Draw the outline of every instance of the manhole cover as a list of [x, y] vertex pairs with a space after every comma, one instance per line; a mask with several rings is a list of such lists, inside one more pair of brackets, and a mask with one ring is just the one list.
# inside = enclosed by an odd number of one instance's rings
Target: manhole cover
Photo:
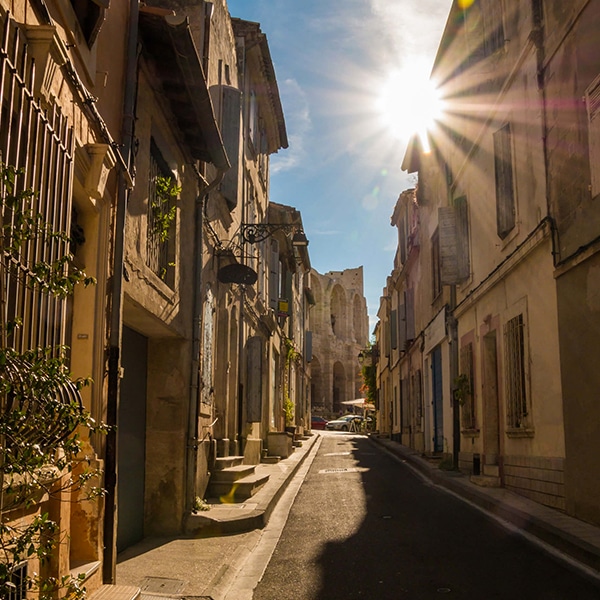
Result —
[[146, 593], [148, 594], [169, 596], [170, 595], [177, 595], [181, 593], [184, 587], [185, 582], [181, 580], [175, 579], [156, 577], [145, 577], [140, 586], [140, 590], [142, 594]]

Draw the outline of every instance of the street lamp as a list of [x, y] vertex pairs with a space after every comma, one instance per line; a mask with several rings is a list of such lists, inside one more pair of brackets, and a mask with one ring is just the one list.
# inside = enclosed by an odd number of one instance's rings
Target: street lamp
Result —
[[243, 241], [253, 244], [263, 241], [278, 231], [282, 231], [287, 235], [293, 234], [291, 242], [293, 247], [307, 247], [309, 243], [304, 231], [296, 225], [292, 224], [283, 224], [262, 223], [258, 224], [241, 224], [241, 234]]

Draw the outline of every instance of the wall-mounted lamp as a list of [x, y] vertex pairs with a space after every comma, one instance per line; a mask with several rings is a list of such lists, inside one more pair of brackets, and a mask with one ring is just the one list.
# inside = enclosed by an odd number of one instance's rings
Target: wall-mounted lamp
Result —
[[296, 225], [290, 224], [283, 224], [262, 223], [258, 224], [241, 224], [241, 234], [243, 241], [253, 244], [263, 241], [278, 231], [282, 231], [287, 235], [293, 234], [291, 242], [293, 247], [307, 247], [309, 242], [303, 230]]

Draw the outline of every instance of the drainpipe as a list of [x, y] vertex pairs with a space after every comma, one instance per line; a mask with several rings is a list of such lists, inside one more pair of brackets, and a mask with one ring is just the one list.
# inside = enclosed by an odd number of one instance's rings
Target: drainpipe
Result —
[[198, 420], [200, 399], [199, 394], [199, 374], [201, 347], [202, 306], [202, 258], [203, 236], [203, 223], [205, 200], [211, 191], [219, 185], [223, 178], [225, 170], [219, 169], [214, 179], [209, 183], [199, 171], [195, 169], [201, 190], [196, 200], [195, 207], [195, 227], [196, 233], [194, 247], [194, 281], [193, 304], [192, 341], [192, 355], [190, 379], [190, 395], [188, 421], [188, 440], [186, 498], [186, 513], [191, 513], [196, 495], [197, 452], [205, 437], [200, 438]]
[[[130, 188], [125, 172], [120, 170], [118, 178], [117, 203], [114, 247], [109, 341], [108, 358], [108, 381], [106, 422], [112, 429], [107, 435], [105, 447], [105, 482], [103, 581], [106, 584], [114, 584], [116, 579], [117, 471], [117, 430], [121, 371], [120, 354], [122, 334], [124, 247], [126, 212]], [[127, 162], [127, 166], [131, 172], [131, 151], [133, 143], [135, 96], [137, 81], [137, 40], [139, 9], [138, 0], [130, 0], [129, 25], [126, 64], [126, 75], [124, 93], [122, 135], [122, 155]]]
[[451, 296], [446, 319], [448, 328], [449, 346], [450, 389], [451, 391], [451, 396], [450, 400], [452, 408], [453, 442], [452, 452], [453, 462], [453, 469], [459, 470], [460, 436], [460, 405], [455, 393], [455, 382], [459, 374], [459, 354], [458, 341], [457, 320], [454, 315], [454, 311], [456, 307], [456, 285], [450, 285], [450, 292]]

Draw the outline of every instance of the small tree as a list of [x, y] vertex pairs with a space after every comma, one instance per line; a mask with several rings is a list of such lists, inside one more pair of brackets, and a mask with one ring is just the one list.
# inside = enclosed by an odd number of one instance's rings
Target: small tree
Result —
[[291, 426], [294, 424], [295, 410], [295, 406], [289, 395], [289, 383], [291, 364], [300, 362], [300, 354], [296, 349], [292, 339], [285, 337], [284, 341], [286, 349], [285, 364], [285, 368], [283, 382], [283, 387], [284, 397], [283, 408], [286, 426]]
[[[86, 467], [86, 460], [81, 454], [83, 432], [105, 431], [105, 427], [96, 424], [82, 406], [79, 390], [90, 382], [86, 378], [72, 381], [67, 365], [67, 347], [41, 347], [18, 351], [8, 341], [29, 315], [7, 316], [6, 281], [12, 265], [18, 260], [26, 245], [36, 240], [46, 243], [59, 242], [59, 247], [68, 248], [69, 237], [66, 232], [55, 231], [30, 207], [35, 194], [31, 190], [17, 191], [17, 182], [23, 171], [0, 163], [0, 368], [0, 573], [0, 598], [6, 598], [16, 591], [14, 573], [23, 561], [36, 558], [42, 566], [50, 559], [58, 542], [59, 524], [46, 513], [31, 510], [44, 498], [58, 498], [64, 490], [84, 490], [90, 498], [103, 492], [93, 484], [99, 474], [97, 470]], [[73, 255], [65, 253], [51, 262], [37, 260], [18, 283], [36, 289], [39, 293], [62, 298], [72, 293], [78, 282], [87, 285], [95, 282], [83, 272], [71, 266]], [[79, 581], [68, 576], [60, 578], [29, 573], [20, 585], [25, 589], [38, 591], [40, 600], [51, 600], [62, 588], [64, 597], [71, 599], [83, 598], [86, 594]], [[24, 518], [24, 513], [33, 513], [32, 517]]]
[[361, 353], [362, 358], [361, 371], [361, 375], [363, 382], [360, 390], [365, 396], [367, 402], [376, 406], [377, 390], [377, 365], [375, 360], [377, 352], [376, 346], [370, 343]]

